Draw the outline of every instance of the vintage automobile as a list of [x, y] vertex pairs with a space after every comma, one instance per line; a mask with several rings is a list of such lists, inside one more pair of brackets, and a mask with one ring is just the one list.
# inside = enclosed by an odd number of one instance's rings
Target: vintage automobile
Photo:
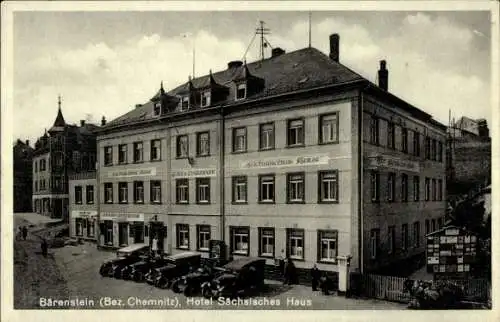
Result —
[[225, 269], [218, 267], [212, 267], [208, 265], [204, 266], [199, 268], [195, 271], [183, 276], [176, 279], [172, 282], [171, 289], [176, 293], [184, 293], [185, 296], [193, 296], [197, 294], [201, 293], [201, 287], [203, 283], [213, 280], [217, 276], [226, 271]]
[[133, 280], [136, 282], [144, 282], [147, 274], [150, 270], [166, 266], [169, 262], [169, 257], [166, 253], [162, 255], [157, 257], [149, 256], [143, 256], [140, 261], [130, 264], [124, 267], [121, 271], [122, 279], [127, 280]]
[[230, 262], [223, 266], [223, 272], [219, 274], [213, 280], [203, 283], [201, 291], [203, 296], [206, 298], [231, 297], [230, 298], [247, 295], [251, 292], [257, 290], [262, 289], [264, 285], [264, 277], [265, 259], [257, 258], [241, 258]]
[[168, 288], [174, 279], [186, 274], [200, 266], [201, 258], [201, 254], [193, 252], [185, 252], [165, 257], [164, 266], [151, 268], [145, 277], [147, 283], [154, 285], [159, 288]]
[[122, 268], [130, 264], [141, 260], [141, 256], [143, 256], [149, 252], [149, 246], [141, 243], [142, 244], [136, 244], [122, 248], [117, 251], [117, 256], [106, 261], [101, 265], [99, 272], [101, 276], [108, 277], [113, 277], [113, 276], [118, 278]]

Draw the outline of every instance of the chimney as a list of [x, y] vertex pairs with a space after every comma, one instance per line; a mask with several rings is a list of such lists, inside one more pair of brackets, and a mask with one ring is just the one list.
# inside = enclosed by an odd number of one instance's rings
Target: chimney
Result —
[[330, 35], [330, 50], [329, 57], [336, 62], [339, 62], [339, 35], [337, 34], [334, 34]]
[[80, 125], [82, 128], [85, 124], [85, 120], [80, 120]]
[[101, 122], [101, 126], [105, 126], [106, 124], [106, 119], [103, 115]]
[[243, 63], [242, 61], [232, 61], [228, 63], [228, 69], [231, 69], [240, 67], [244, 64]]
[[30, 143], [30, 141], [28, 140], [26, 140], [25, 143], [28, 147]]
[[385, 60], [381, 60], [380, 63], [380, 68], [378, 72], [378, 85], [382, 90], [387, 91], [388, 91], [388, 71], [386, 68], [386, 62]]
[[285, 50], [281, 49], [283, 48], [277, 47], [272, 49], [272, 58], [279, 56], [285, 53]]

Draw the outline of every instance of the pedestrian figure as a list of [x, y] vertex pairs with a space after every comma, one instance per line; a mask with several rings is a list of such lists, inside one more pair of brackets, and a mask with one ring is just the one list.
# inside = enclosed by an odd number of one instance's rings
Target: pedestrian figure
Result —
[[287, 259], [286, 257], [285, 268], [285, 282], [284, 284], [288, 285], [292, 285], [295, 281], [295, 266], [292, 261], [290, 257], [288, 257]]
[[45, 237], [42, 241], [41, 246], [42, 255], [45, 257], [47, 257], [48, 249], [48, 245], [46, 240]]
[[152, 250], [153, 257], [156, 257], [158, 249], [158, 241], [156, 237], [154, 237], [152, 241], [152, 247], [151, 252]]
[[315, 263], [312, 269], [311, 269], [312, 287], [312, 291], [317, 291], [318, 283], [319, 285], [319, 280], [321, 276], [321, 274]]
[[283, 269], [282, 273], [284, 278], [284, 280], [283, 284], [286, 285], [288, 284], [289, 280], [288, 270], [288, 266], [289, 262], [288, 263], [288, 258], [285, 258], [283, 261]]
[[22, 228], [22, 232], [23, 240], [26, 240], [28, 232], [28, 230], [26, 226], [23, 226]]

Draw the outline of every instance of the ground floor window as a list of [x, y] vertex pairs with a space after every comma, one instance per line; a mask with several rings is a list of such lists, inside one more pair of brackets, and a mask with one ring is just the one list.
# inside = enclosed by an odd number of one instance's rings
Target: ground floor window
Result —
[[87, 227], [87, 236], [90, 237], [94, 237], [95, 235], [95, 218], [90, 218], [86, 220], [88, 220]]
[[249, 227], [231, 227], [230, 231], [231, 245], [231, 250], [232, 254], [245, 255], [249, 255]]
[[144, 243], [144, 226], [143, 222], [133, 222], [129, 227], [129, 233], [130, 237], [134, 239], [134, 243]]
[[76, 236], [83, 236], [83, 227], [84, 219], [80, 218], [76, 218], [75, 221], [75, 232]]
[[318, 261], [324, 262], [328, 262], [332, 263], [336, 262], [338, 247], [338, 231], [334, 230], [319, 230], [318, 233]]
[[289, 257], [293, 259], [304, 259], [304, 234], [305, 234], [303, 229], [287, 229], [287, 252]]
[[209, 241], [211, 238], [211, 229], [210, 225], [197, 225], [197, 249], [203, 251], [208, 251], [209, 249]]
[[189, 225], [185, 224], [178, 224], [176, 225], [177, 233], [177, 248], [184, 249], [189, 249]]
[[128, 228], [129, 224], [126, 222], [120, 222], [119, 224], [118, 222], [119, 244], [121, 246], [127, 246], [128, 244], [129, 233]]
[[259, 227], [259, 255], [263, 257], [274, 257], [275, 237], [275, 233], [274, 228], [261, 227], [260, 229]]
[[113, 221], [107, 220], [100, 223], [100, 234], [103, 236], [104, 240], [104, 245], [109, 245], [109, 246], [113, 245]]

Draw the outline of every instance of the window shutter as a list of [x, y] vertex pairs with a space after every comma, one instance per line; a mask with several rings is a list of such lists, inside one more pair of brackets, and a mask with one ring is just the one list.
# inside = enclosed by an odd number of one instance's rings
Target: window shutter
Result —
[[321, 238], [321, 232], [319, 229], [317, 232], [317, 244], [316, 242], [317, 248], [317, 261], [319, 262], [321, 258], [321, 245], [322, 247]]

